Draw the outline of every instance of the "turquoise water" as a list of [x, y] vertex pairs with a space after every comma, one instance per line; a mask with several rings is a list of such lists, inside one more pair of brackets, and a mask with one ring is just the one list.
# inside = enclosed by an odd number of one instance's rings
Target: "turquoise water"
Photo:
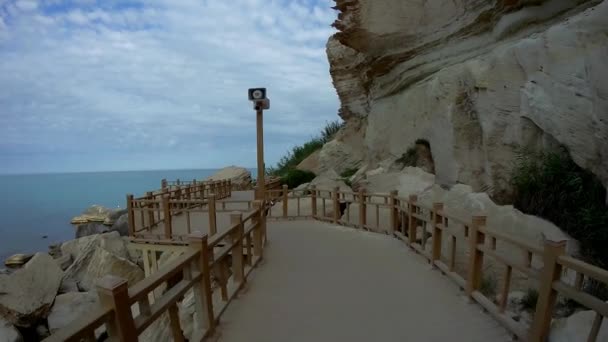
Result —
[[74, 229], [69, 223], [70, 219], [79, 214], [85, 209], [94, 204], [102, 205], [110, 208], [125, 207], [126, 193], [141, 195], [147, 191], [160, 188], [160, 179], [174, 180], [178, 178], [184, 180], [203, 179], [217, 171], [207, 169], [203, 170], [132, 171], [126, 172], [106, 172], [20, 175], [0, 175], [0, 260], [15, 253], [47, 251], [48, 245], [74, 238]]

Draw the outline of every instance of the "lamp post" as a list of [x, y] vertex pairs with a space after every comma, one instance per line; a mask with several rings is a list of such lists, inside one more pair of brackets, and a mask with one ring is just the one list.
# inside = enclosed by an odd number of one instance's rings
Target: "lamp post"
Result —
[[266, 88], [253, 88], [249, 90], [249, 100], [253, 101], [254, 105], [254, 109], [256, 113], [257, 150], [257, 170], [258, 174], [257, 179], [257, 188], [255, 194], [255, 200], [265, 200], [265, 172], [264, 153], [263, 130], [263, 111], [270, 108], [270, 101], [266, 96]]

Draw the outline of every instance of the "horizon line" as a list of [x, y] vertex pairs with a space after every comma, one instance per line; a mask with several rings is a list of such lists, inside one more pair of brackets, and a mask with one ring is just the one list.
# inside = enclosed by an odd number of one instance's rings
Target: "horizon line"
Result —
[[186, 171], [209, 170], [220, 170], [227, 167], [233, 166], [242, 167], [249, 170], [258, 168], [254, 167], [249, 167], [233, 165], [228, 166], [212, 168], [188, 168], [166, 169], [151, 169], [129, 170], [111, 170], [89, 171], [56, 171], [36, 172], [14, 173], [4, 173], [0, 172], [0, 176], [19, 176], [36, 175], [59, 174], [72, 174], [95, 173], [114, 173], [137, 172], [147, 172], [170, 171]]

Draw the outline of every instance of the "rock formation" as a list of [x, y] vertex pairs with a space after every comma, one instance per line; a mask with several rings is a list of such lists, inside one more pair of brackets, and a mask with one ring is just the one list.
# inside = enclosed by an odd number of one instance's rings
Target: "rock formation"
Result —
[[339, 31], [328, 40], [327, 49], [334, 84], [341, 101], [340, 115], [351, 130], [342, 151], [352, 151], [347, 158], [336, 153], [338, 143], [329, 144], [320, 152], [320, 160], [331, 159], [339, 166], [345, 158], [358, 159], [371, 170], [384, 161], [398, 159], [421, 138], [430, 142], [438, 183], [450, 185], [462, 182], [471, 185], [475, 191], [487, 190], [496, 198], [509, 198], [512, 190], [508, 179], [518, 149], [552, 150], [565, 145], [576, 164], [593, 172], [608, 186], [608, 81], [608, 66], [605, 62], [608, 51], [608, 2], [599, 0], [450, 0], [425, 1], [403, 0], [335, 0], [339, 16], [334, 25]]
[[9, 275], [0, 275], [0, 315], [13, 324], [19, 326], [28, 327], [36, 322], [40, 319], [46, 317], [56, 295], [61, 282], [62, 271], [52, 257], [44, 253], [38, 253], [20, 269]]
[[240, 167], [236, 166], [229, 166], [217, 171], [214, 175], [210, 176], [205, 180], [210, 181], [231, 180], [233, 185], [238, 189], [249, 189], [252, 183], [251, 172], [245, 168]]

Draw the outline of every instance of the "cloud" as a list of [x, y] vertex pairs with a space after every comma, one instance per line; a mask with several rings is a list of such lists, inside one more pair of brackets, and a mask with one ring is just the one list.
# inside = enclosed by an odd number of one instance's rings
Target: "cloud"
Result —
[[252, 107], [245, 96], [248, 87], [267, 86], [273, 107], [265, 115], [265, 127], [267, 164], [272, 164], [291, 146], [315, 134], [327, 121], [335, 119], [338, 103], [331, 81], [324, 44], [333, 31], [330, 27], [335, 15], [330, 0], [269, 1], [247, 0], [219, 1], [212, 0], [92, 1], [0, 1], [0, 173], [28, 171], [151, 168], [176, 168], [195, 164], [200, 167], [212, 167], [227, 164], [255, 165], [255, 154], [250, 153], [255, 144], [255, 122]]

